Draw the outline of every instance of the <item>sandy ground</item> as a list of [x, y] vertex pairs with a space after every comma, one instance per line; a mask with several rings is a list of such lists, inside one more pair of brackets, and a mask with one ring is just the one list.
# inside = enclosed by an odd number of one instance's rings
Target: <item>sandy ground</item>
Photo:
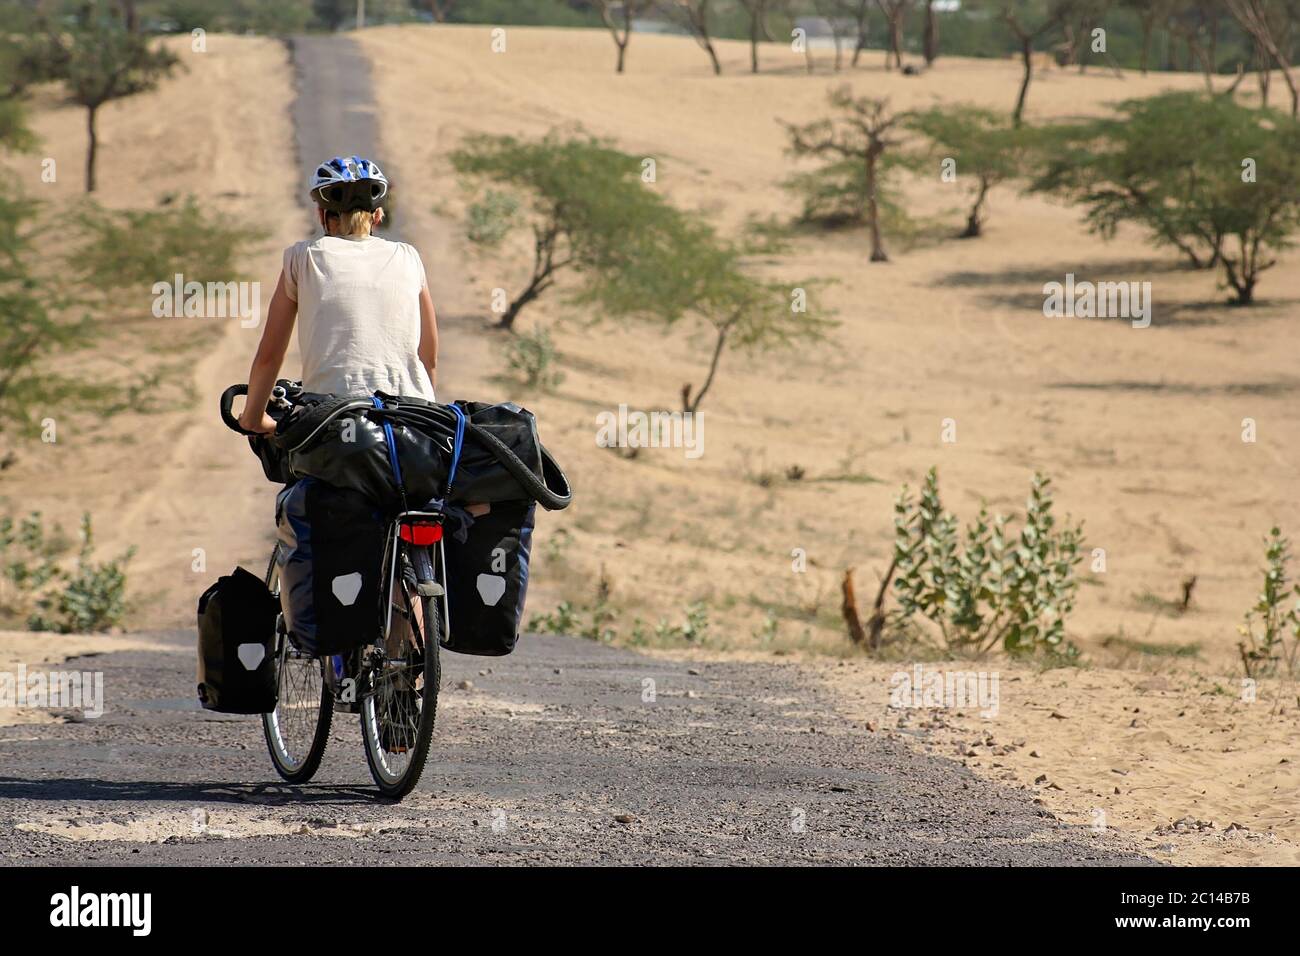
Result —
[[[1297, 738], [1300, 733], [1300, 688], [1283, 681], [1262, 681], [1250, 692], [1237, 680], [1165, 663], [1128, 668], [1043, 668], [1004, 661], [906, 661], [836, 660], [816, 652], [792, 651], [777, 658], [801, 667], [833, 690], [840, 714], [850, 723], [887, 736], [900, 736], [918, 750], [957, 761], [982, 778], [1035, 792], [1035, 801], [1061, 820], [1097, 832], [1118, 831], [1158, 859], [1177, 865], [1295, 865], [1300, 862], [1300, 813]], [[773, 659], [769, 651], [698, 649], [649, 649], [650, 657], [705, 666], [721, 662], [754, 663]], [[929, 680], [932, 674], [956, 683], [962, 674], [985, 678], [984, 693], [976, 683], [966, 697], [936, 701], [897, 692]]]
[[[554, 394], [528, 393], [506, 376], [502, 336], [475, 335], [482, 372], [446, 397], [512, 397], [531, 407], [578, 492], [567, 514], [540, 517], [533, 608], [591, 603], [603, 578], [620, 613], [618, 640], [628, 640], [633, 619], [681, 621], [690, 601], [706, 602], [713, 636], [701, 657], [797, 654], [843, 691], [847, 715], [902, 729], [921, 746], [965, 761], [978, 773], [1031, 786], [1063, 818], [1121, 828], [1176, 861], [1297, 862], [1295, 708], [1239, 701], [1235, 628], [1257, 592], [1267, 527], [1300, 527], [1293, 489], [1300, 429], [1290, 412], [1299, 382], [1291, 355], [1299, 281], [1293, 252], [1263, 279], [1261, 305], [1247, 312], [1226, 308], [1214, 275], [1188, 272], [1133, 230], [1108, 243], [1083, 232], [1078, 211], [1002, 188], [993, 194], [986, 238], [894, 250], [890, 265], [869, 265], [861, 232], [799, 240], [771, 274], [835, 279], [822, 300], [840, 322], [829, 343], [791, 356], [727, 357], [706, 407], [706, 454], [688, 462], [680, 450], [648, 450], [631, 461], [595, 446], [595, 415], [606, 409], [672, 407], [682, 382], [701, 380], [707, 340], [635, 326], [596, 325], [551, 294], [520, 320], [553, 332], [567, 377]], [[407, 196], [416, 185], [431, 209], [404, 207], [409, 237], [425, 248], [431, 274], [462, 270], [478, 292], [438, 306], [457, 338], [486, 325], [492, 288], [519, 289], [531, 256], [523, 238], [492, 258], [463, 258], [444, 236], [468, 201], [445, 157], [467, 131], [532, 135], [575, 123], [658, 165], [658, 189], [734, 231], [749, 217], [790, 219], [798, 206], [777, 184], [794, 170], [777, 120], [804, 121], [824, 114], [826, 90], [841, 81], [904, 108], [957, 100], [1008, 109], [1019, 76], [1013, 63], [943, 59], [933, 73], [915, 79], [884, 72], [874, 56], [858, 71], [810, 75], [774, 47], [764, 76], [746, 75], [747, 46], [720, 43], [726, 76], [715, 78], [690, 40], [634, 36], [627, 75], [616, 77], [604, 34], [509, 28], [506, 54], [492, 54], [485, 28], [372, 29], [360, 37], [376, 63], [384, 140], [399, 161]], [[819, 663], [802, 650], [851, 655], [839, 616], [839, 575], [849, 566], [868, 595], [888, 560], [892, 495], [938, 464], [946, 504], [966, 520], [983, 503], [1012, 514], [1021, 509], [1034, 469], [1055, 478], [1060, 511], [1085, 519], [1089, 548], [1105, 548], [1105, 572], [1086, 571], [1070, 633], [1097, 669], [1047, 672], [995, 662], [1005, 681], [1002, 715], [991, 727], [951, 710], [893, 713], [881, 689], [903, 664]], [[1043, 319], [1041, 286], [1072, 272], [1085, 279], [1151, 281], [1154, 325]], [[1038, 77], [1029, 96], [1029, 118], [1099, 113], [1109, 101], [1200, 85], [1199, 77], [1050, 73]], [[963, 197], [951, 186], [916, 179], [905, 186], [917, 212], [960, 226]], [[1189, 611], [1170, 609], [1184, 578], [1198, 577]], [[1178, 659], [1131, 650], [1128, 640], [1188, 654]], [[1242, 419], [1257, 421], [1258, 443], [1241, 442]], [[807, 550], [809, 570], [792, 574], [793, 548]], [[955, 419], [958, 441], [941, 442], [942, 419]], [[990, 733], [1005, 752], [969, 746]], [[808, 475], [798, 484], [782, 477], [797, 463]]]
[[[240, 562], [261, 573], [274, 529], [268, 486], [244, 441], [226, 430], [216, 414], [218, 394], [228, 384], [244, 381], [261, 328], [243, 328], [238, 319], [155, 319], [150, 315], [153, 293], [145, 287], [126, 300], [123, 314], [102, 317], [113, 336], [84, 360], [83, 375], [118, 373], [125, 362], [155, 357], [159, 349], [178, 349], [182, 366], [172, 374], [187, 385], [165, 409], [151, 414], [126, 413], [104, 420], [92, 411], [57, 415], [58, 442], [25, 446], [17, 465], [0, 476], [0, 501], [19, 513], [38, 509], [73, 533], [82, 509], [92, 512], [101, 556], [138, 548], [129, 568], [130, 625], [192, 622], [197, 595], [217, 576]], [[228, 223], [271, 234], [248, 249], [243, 277], [260, 283], [263, 314], [278, 276], [282, 248], [303, 235], [307, 225], [295, 198], [297, 186], [287, 114], [292, 95], [291, 73], [284, 45], [272, 39], [212, 35], [204, 53], [191, 52], [188, 38], [169, 41], [185, 68], [155, 91], [111, 103], [101, 110], [98, 202], [117, 208], [154, 208], [161, 197], [194, 195], [205, 211], [219, 213]], [[42, 141], [33, 154], [9, 158], [28, 193], [50, 204], [53, 218], [69, 214], [83, 195], [84, 110], [62, 103], [52, 89], [38, 92], [31, 125]], [[58, 179], [53, 183], [40, 182], [40, 158], [57, 160]], [[192, 335], [198, 344], [181, 352], [182, 341]]]
[[[594, 326], [555, 295], [524, 316], [555, 334], [567, 378], [554, 394], [531, 394], [504, 376], [504, 336], [485, 331], [493, 287], [518, 288], [530, 260], [522, 239], [488, 260], [467, 255], [455, 223], [467, 205], [444, 156], [470, 130], [532, 134], [574, 122], [658, 163], [658, 189], [734, 231], [749, 216], [791, 218], [798, 204], [776, 186], [793, 170], [777, 121], [822, 116], [826, 89], [843, 80], [903, 107], [959, 98], [1006, 109], [1016, 90], [1013, 64], [949, 59], [923, 78], [884, 73], [876, 57], [855, 73], [805, 75], [802, 62], [772, 50], [769, 74], [746, 76], [744, 44], [719, 44], [728, 75], [715, 79], [690, 40], [635, 36], [625, 77], [612, 75], [612, 48], [604, 33], [509, 29], [508, 53], [492, 54], [485, 27], [370, 29], [359, 38], [374, 62], [383, 142], [405, 237], [423, 252], [446, 338], [440, 398], [514, 398], [533, 408], [578, 494], [568, 513], [541, 517], [531, 610], [591, 601], [602, 578], [610, 585], [623, 641], [634, 617], [680, 621], [689, 602], [705, 601], [713, 635], [701, 655], [796, 656], [837, 692], [844, 717], [896, 729], [915, 745], [964, 761], [978, 774], [1040, 788], [1039, 798], [1062, 818], [1091, 824], [1099, 807], [1108, 825], [1172, 848], [1172, 861], [1296, 862], [1295, 709], [1242, 703], [1234, 676], [1236, 625], [1257, 591], [1263, 535], [1271, 523], [1300, 527], [1293, 489], [1300, 426], [1289, 413], [1300, 380], [1294, 371], [1295, 252], [1263, 279], [1261, 305], [1247, 313], [1224, 308], [1213, 275], [1178, 271], [1174, 258], [1129, 231], [1107, 244], [1082, 232], [1076, 211], [1002, 190], [994, 194], [987, 238], [894, 252], [890, 265], [868, 265], [860, 232], [804, 239], [770, 268], [773, 276], [835, 278], [822, 300], [840, 322], [829, 343], [787, 356], [727, 357], [706, 407], [706, 454], [695, 462], [663, 449], [628, 460], [595, 445], [595, 414], [606, 409], [671, 407], [683, 382], [702, 378], [706, 340], [642, 327]], [[1020, 509], [1034, 468], [1054, 476], [1062, 509], [1086, 519], [1090, 546], [1107, 549], [1107, 572], [1087, 576], [1070, 633], [1094, 662], [1130, 668], [1043, 672], [991, 662], [1005, 682], [995, 725], [955, 710], [890, 712], [882, 689], [900, 665], [818, 659], [809, 650], [849, 656], [838, 614], [840, 573], [857, 566], [861, 590], [888, 561], [892, 494], [938, 463], [947, 504], [966, 519], [982, 501], [1004, 510]], [[148, 416], [69, 416], [55, 445], [30, 448], [0, 480], [0, 494], [17, 510], [93, 511], [103, 552], [138, 546], [132, 566], [133, 627], [189, 624], [198, 592], [237, 561], [257, 570], [271, 533], [268, 488], [248, 450], [216, 420], [215, 394], [244, 375], [259, 332], [229, 321], [193, 359], [195, 404]], [[160, 90], [107, 107], [101, 116], [103, 201], [147, 208], [164, 192], [196, 193], [204, 204], [273, 233], [248, 262], [268, 302], [284, 245], [304, 235], [287, 114], [293, 91], [284, 48], [269, 39], [210, 37], [207, 54], [181, 53], [188, 70]], [[1041, 285], [1073, 271], [1082, 278], [1151, 280], [1157, 305], [1153, 327], [1041, 318]], [[1199, 78], [1046, 74], [1030, 93], [1030, 117], [1095, 112], [1118, 98], [1199, 85]], [[44, 95], [33, 123], [62, 170], [57, 184], [39, 184], [37, 162], [23, 167], [52, 202], [73, 202], [80, 188], [83, 114]], [[963, 197], [921, 180], [907, 186], [919, 209], [959, 225]], [[1, 635], [0, 661], [38, 663], [62, 637]], [[1187, 661], [1119, 653], [1116, 637], [1198, 647]], [[1190, 611], [1180, 616], [1163, 608], [1189, 574], [1199, 577]], [[1185, 817], [1214, 823], [1214, 830], [1156, 832]], [[808, 551], [808, 572], [791, 573], [791, 549]], [[1242, 418], [1258, 422], [1258, 443], [1241, 443]], [[942, 419], [956, 419], [958, 442], [940, 442]], [[134, 349], [161, 348], [142, 324]], [[259, 176], [221, 177], [233, 166], [257, 168]], [[780, 477], [796, 463], [808, 473], [800, 483]]]
[[[1225, 308], [1213, 275], [1179, 271], [1174, 257], [1127, 230], [1111, 243], [1083, 233], [1077, 211], [1004, 189], [994, 192], [987, 238], [896, 252], [888, 265], [867, 264], [865, 237], [855, 232], [802, 240], [770, 270], [779, 276], [834, 278], [822, 300], [841, 323], [825, 346], [751, 360], [728, 354], [705, 407], [705, 455], [689, 462], [681, 449], [649, 449], [630, 461], [595, 445], [595, 416], [604, 409], [673, 407], [682, 382], [702, 380], [706, 339], [611, 323], [597, 326], [552, 293], [520, 320], [555, 334], [567, 378], [554, 395], [529, 394], [505, 378], [502, 337], [488, 337], [483, 375], [449, 397], [516, 397], [538, 413], [545, 439], [572, 475], [578, 494], [569, 513], [540, 520], [537, 607], [563, 599], [590, 604], [602, 570], [623, 613], [624, 638], [633, 616], [681, 621], [687, 603], [703, 600], [732, 644], [749, 645], [769, 614], [778, 621], [775, 645], [838, 647], [845, 640], [837, 609], [842, 569], [857, 566], [860, 588], [888, 563], [893, 494], [937, 464], [947, 505], [968, 520], [981, 502], [1010, 513], [1021, 509], [1035, 468], [1055, 479], [1060, 509], [1085, 520], [1089, 547], [1106, 549], [1106, 572], [1087, 575], [1070, 636], [1102, 661], [1113, 660], [1101, 642], [1114, 637], [1200, 646], [1202, 659], [1221, 669], [1235, 666], [1236, 625], [1257, 591], [1264, 536], [1271, 524], [1300, 528], [1294, 485], [1300, 427], [1291, 411], [1300, 382], [1290, 351], [1300, 277], [1293, 252], [1263, 279], [1261, 306], [1247, 312]], [[716, 79], [689, 39], [636, 36], [625, 76], [612, 75], [608, 38], [598, 32], [508, 29], [507, 53], [492, 54], [486, 29], [405, 27], [368, 30], [361, 37], [376, 64], [384, 139], [400, 162], [403, 191], [454, 217], [465, 203], [445, 155], [469, 130], [530, 135], [576, 123], [658, 163], [658, 189], [733, 230], [749, 216], [791, 218], [798, 206], [777, 184], [794, 170], [778, 121], [823, 116], [827, 88], [847, 80], [857, 93], [887, 96], [899, 108], [960, 99], [1003, 109], [1015, 94], [1017, 71], [1011, 62], [944, 60], [926, 77], [885, 73], [874, 56], [859, 71], [810, 75], [774, 48], [770, 74], [744, 75], [745, 44], [721, 44], [727, 75]], [[1114, 322], [1043, 319], [1041, 286], [1069, 272], [1088, 278], [1151, 280], [1156, 314], [1149, 330]], [[1046, 73], [1030, 92], [1030, 117], [1099, 112], [1106, 102], [1200, 83], [1197, 77]], [[486, 318], [491, 288], [519, 289], [530, 259], [524, 236], [501, 254], [467, 264], [426, 252], [431, 271], [467, 269], [478, 298], [440, 307], [453, 319], [465, 309]], [[909, 187], [921, 211], [949, 210], [956, 229], [962, 200], [950, 186], [917, 181]], [[1190, 612], [1175, 617], [1161, 607], [1193, 573], [1198, 578]], [[418, 242], [431, 217], [408, 199], [403, 210]], [[806, 574], [791, 573], [791, 549], [804, 548], [812, 564]], [[1258, 443], [1241, 442], [1242, 418], [1258, 423]], [[955, 419], [957, 442], [940, 441], [945, 418]], [[807, 473], [800, 483], [783, 479], [796, 463]], [[568, 540], [546, 544], [561, 527]]]
[[1300, 729], [1300, 704], [1295, 687], [1264, 686], [1255, 700], [1243, 700], [1240, 689], [1201, 674], [1146, 674], [1108, 669], [1039, 671], [1005, 664], [925, 664], [925, 670], [988, 671], [999, 675], [998, 707], [986, 717], [981, 707], [897, 708], [889, 704], [891, 682], [900, 671], [915, 674], [913, 666], [855, 662], [839, 667], [811, 663], [842, 691], [846, 715], [911, 735], [929, 752], [956, 758], [980, 776], [1037, 790], [1040, 802], [1066, 822], [1094, 827], [1112, 827], [1142, 840], [1156, 856], [1179, 864], [1300, 865], [1299, 758], [1295, 742]]
[[[12, 674], [15, 684], [20, 676], [61, 670], [55, 666], [74, 658], [86, 659], [117, 652], [160, 649], [160, 644], [153, 639], [137, 635], [78, 634], [55, 634], [0, 630], [0, 674]], [[61, 722], [68, 719], [63, 713], [44, 708], [0, 706], [0, 726]], [[75, 668], [64, 669], [83, 673], [95, 667], [79, 661]]]

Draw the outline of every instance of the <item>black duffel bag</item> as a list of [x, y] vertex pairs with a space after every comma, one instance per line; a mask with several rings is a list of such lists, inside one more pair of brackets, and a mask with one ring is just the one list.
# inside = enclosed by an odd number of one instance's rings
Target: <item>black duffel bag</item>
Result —
[[198, 659], [197, 690], [200, 703], [206, 709], [224, 713], [259, 714], [274, 711], [277, 702], [275, 628], [279, 605], [262, 580], [238, 566], [231, 575], [223, 576], [200, 597], [198, 604]]
[[533, 413], [513, 403], [492, 404], [461, 401], [451, 405], [377, 393], [374, 399], [343, 398], [292, 392], [294, 406], [271, 437], [253, 443], [269, 479], [287, 481], [307, 476], [361, 492], [390, 514], [403, 507], [421, 508], [438, 499], [460, 502], [488, 502], [530, 499], [553, 511], [567, 507], [572, 495], [565, 475], [538, 439]]
[[466, 654], [497, 656], [508, 654], [515, 648], [523, 615], [529, 572], [529, 561], [536, 505], [532, 500], [494, 502], [487, 513], [474, 517], [462, 541], [455, 533], [444, 537], [449, 616], [448, 631], [442, 645], [449, 650]]
[[385, 545], [385, 522], [376, 505], [355, 489], [339, 488], [309, 477], [283, 490], [277, 497], [277, 533], [279, 544], [276, 555], [280, 576], [280, 601], [290, 639], [302, 652], [315, 656], [345, 653], [377, 639], [383, 622], [380, 584]]

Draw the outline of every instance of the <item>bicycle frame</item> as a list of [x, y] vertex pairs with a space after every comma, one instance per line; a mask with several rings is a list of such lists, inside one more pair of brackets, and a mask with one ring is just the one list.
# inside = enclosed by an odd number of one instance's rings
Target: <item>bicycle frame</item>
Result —
[[[407, 511], [401, 513], [391, 522], [387, 538], [385, 559], [386, 581], [383, 589], [387, 602], [382, 636], [386, 639], [390, 632], [393, 609], [392, 590], [398, 579], [398, 557], [403, 540], [401, 536], [402, 525], [415, 525], [432, 522], [441, 527], [442, 512]], [[413, 552], [423, 551], [427, 555], [435, 546], [437, 550], [436, 561], [430, 554], [430, 581], [419, 579], [420, 568], [416, 567], [418, 584], [436, 584], [436, 593], [423, 596], [425, 600], [440, 598], [444, 635], [446, 624], [450, 621], [447, 589], [440, 579], [445, 572], [444, 542], [440, 534], [434, 545], [417, 545], [406, 542]]]

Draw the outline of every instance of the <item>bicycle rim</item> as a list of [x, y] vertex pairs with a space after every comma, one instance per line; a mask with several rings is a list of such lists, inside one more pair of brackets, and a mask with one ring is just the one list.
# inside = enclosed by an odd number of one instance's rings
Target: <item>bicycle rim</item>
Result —
[[[273, 712], [262, 715], [264, 734], [274, 766], [281, 777], [291, 783], [306, 783], [318, 769], [327, 744], [333, 711], [332, 697], [324, 679], [323, 662], [317, 658], [304, 656], [294, 649], [280, 620], [277, 624], [277, 703]], [[275, 596], [279, 594], [277, 551], [273, 552], [267, 575], [268, 587]]]
[[[367, 759], [375, 783], [385, 796], [401, 799], [416, 786], [424, 769], [436, 715], [437, 694], [440, 681], [438, 650], [441, 633], [441, 601], [425, 599], [422, 626], [416, 630], [416, 647], [407, 649], [402, 654], [390, 654], [385, 643], [371, 651], [371, 667], [367, 668], [366, 691], [362, 703], [360, 718]], [[401, 589], [408, 609], [411, 597], [403, 585]]]

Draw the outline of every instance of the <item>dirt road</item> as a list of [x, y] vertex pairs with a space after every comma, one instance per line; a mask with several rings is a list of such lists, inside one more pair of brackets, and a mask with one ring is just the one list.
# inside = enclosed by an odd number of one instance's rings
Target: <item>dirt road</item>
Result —
[[107, 708], [100, 719], [0, 728], [0, 861], [6, 864], [584, 863], [589, 864], [1138, 864], [1150, 861], [1114, 840], [1043, 816], [1028, 794], [979, 781], [954, 762], [916, 755], [902, 738], [878, 734], [837, 714], [832, 693], [794, 664], [677, 664], [570, 638], [526, 636], [515, 655], [494, 661], [447, 654], [433, 751], [420, 788], [398, 806], [378, 799], [368, 778], [356, 718], [339, 714], [322, 770], [312, 785], [293, 789], [276, 783], [257, 719], [207, 714], [192, 703], [193, 635], [176, 632], [160, 635], [165, 647], [70, 661], [64, 668], [103, 671]]

